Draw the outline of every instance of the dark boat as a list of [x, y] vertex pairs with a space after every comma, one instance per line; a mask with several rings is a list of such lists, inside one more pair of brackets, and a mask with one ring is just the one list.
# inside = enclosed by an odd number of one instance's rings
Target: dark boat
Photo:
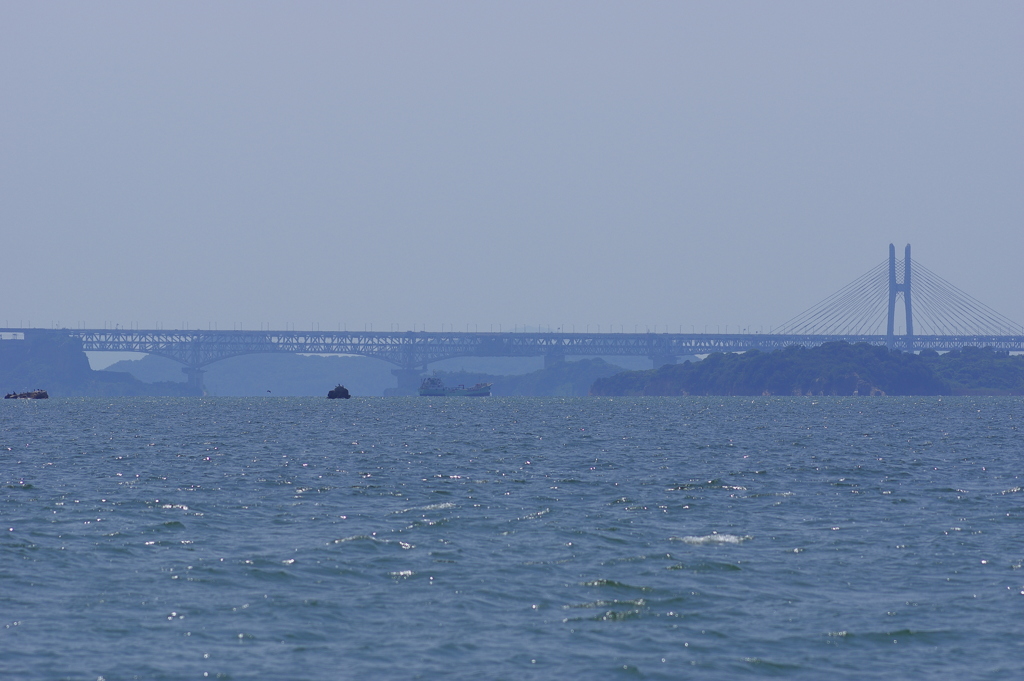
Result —
[[342, 385], [338, 384], [336, 387], [328, 392], [328, 399], [349, 399], [351, 396], [348, 390]]
[[38, 389], [37, 390], [21, 393], [9, 393], [5, 395], [5, 399], [48, 399], [48, 394], [46, 390]]

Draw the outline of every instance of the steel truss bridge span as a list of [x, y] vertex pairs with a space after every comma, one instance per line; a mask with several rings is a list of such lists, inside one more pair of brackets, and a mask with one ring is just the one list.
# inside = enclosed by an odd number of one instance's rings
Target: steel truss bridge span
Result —
[[[201, 386], [202, 367], [230, 357], [262, 353], [334, 354], [373, 357], [396, 365], [400, 384], [407, 372], [409, 382], [432, 362], [459, 357], [544, 357], [547, 365], [570, 356], [629, 356], [650, 358], [656, 366], [676, 362], [679, 357], [708, 354], [716, 352], [771, 351], [795, 345], [815, 346], [834, 341], [892, 346], [894, 338], [887, 335], [738, 334], [607, 333], [517, 332], [494, 333], [478, 332], [236, 331], [99, 329], [61, 331], [81, 340], [85, 352], [136, 352], [162, 356], [184, 364], [191, 380]], [[962, 335], [928, 336], [896, 336], [896, 349], [946, 351], [972, 346], [1024, 352], [1024, 336]]]
[[[405, 332], [237, 331], [118, 330], [67, 330], [63, 332], [81, 340], [85, 351], [135, 352], [158, 355], [197, 368], [234, 356], [262, 353], [340, 354], [378, 358], [404, 369], [416, 369], [441, 360], [460, 357], [547, 357], [557, 361], [568, 356], [639, 356], [657, 360], [718, 352], [735, 352], [753, 349], [770, 351], [795, 345], [814, 346], [836, 341], [884, 345], [892, 339], [885, 335], [739, 334], [729, 334], [508, 332], [502, 333], [409, 331]], [[947, 351], [970, 346], [1024, 352], [1024, 336], [964, 335], [896, 337], [896, 349]], [[14, 332], [33, 331], [28, 329], [10, 329]]]

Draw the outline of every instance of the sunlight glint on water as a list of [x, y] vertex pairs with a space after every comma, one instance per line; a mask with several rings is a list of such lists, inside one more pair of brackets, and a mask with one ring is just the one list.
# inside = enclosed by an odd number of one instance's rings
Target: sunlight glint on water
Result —
[[1018, 398], [593, 398], [145, 399], [89, 399], [5, 402], [0, 410], [0, 670], [20, 679], [345, 678], [822, 678], [1008, 678], [1021, 673], [1024, 656], [1024, 495], [1021, 474], [1024, 401]]

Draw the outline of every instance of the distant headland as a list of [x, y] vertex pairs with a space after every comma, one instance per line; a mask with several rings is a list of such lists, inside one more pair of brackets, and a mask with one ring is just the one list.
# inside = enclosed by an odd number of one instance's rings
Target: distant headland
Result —
[[174, 396], [198, 394], [185, 383], [164, 382], [156, 383], [145, 383], [126, 373], [111, 371], [98, 371], [91, 369], [88, 359], [82, 348], [82, 341], [59, 331], [40, 330], [26, 333], [23, 341], [0, 340], [0, 388], [18, 393], [42, 387], [55, 397], [80, 396], [112, 396], [169, 395]]
[[942, 354], [927, 350], [917, 354], [861, 343], [833, 342], [810, 348], [795, 346], [767, 353], [754, 350], [743, 353], [715, 353], [700, 362], [664, 366], [656, 370], [624, 372], [594, 381], [590, 393], [598, 396], [631, 395], [679, 396], [684, 395], [955, 395], [1024, 395], [1024, 357], [990, 349], [966, 348]]

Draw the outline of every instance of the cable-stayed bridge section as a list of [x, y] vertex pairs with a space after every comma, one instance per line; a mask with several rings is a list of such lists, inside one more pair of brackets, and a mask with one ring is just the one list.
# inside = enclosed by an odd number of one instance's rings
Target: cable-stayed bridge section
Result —
[[[835, 293], [774, 330], [783, 335], [837, 336], [885, 335], [885, 342], [893, 348], [948, 350], [951, 343], [1012, 349], [1012, 339], [1024, 333], [1021, 325], [1007, 318], [963, 291], [911, 258], [910, 245], [906, 246], [904, 259], [897, 259], [894, 245], [890, 244], [890, 257]], [[897, 314], [900, 300], [903, 304], [903, 315]], [[897, 334], [897, 324], [902, 324], [901, 333]]]
[[[909, 244], [902, 259], [897, 259], [893, 244], [888, 259], [814, 306], [767, 334], [511, 332], [468, 332], [248, 331], [101, 329], [60, 330], [4, 329], [4, 333], [63, 333], [79, 338], [85, 351], [149, 353], [179, 361], [193, 386], [201, 388], [203, 367], [220, 360], [240, 355], [266, 353], [338, 354], [372, 357], [394, 364], [400, 387], [407, 389], [418, 387], [420, 374], [433, 362], [460, 357], [545, 357], [545, 365], [573, 356], [630, 356], [651, 358], [655, 367], [676, 362], [679, 357], [751, 350], [771, 351], [795, 345], [814, 346], [833, 341], [886, 345], [892, 349], [947, 351], [970, 346], [1024, 352], [1024, 328], [966, 294], [910, 257]], [[902, 302], [902, 315], [897, 315], [897, 304]]]

